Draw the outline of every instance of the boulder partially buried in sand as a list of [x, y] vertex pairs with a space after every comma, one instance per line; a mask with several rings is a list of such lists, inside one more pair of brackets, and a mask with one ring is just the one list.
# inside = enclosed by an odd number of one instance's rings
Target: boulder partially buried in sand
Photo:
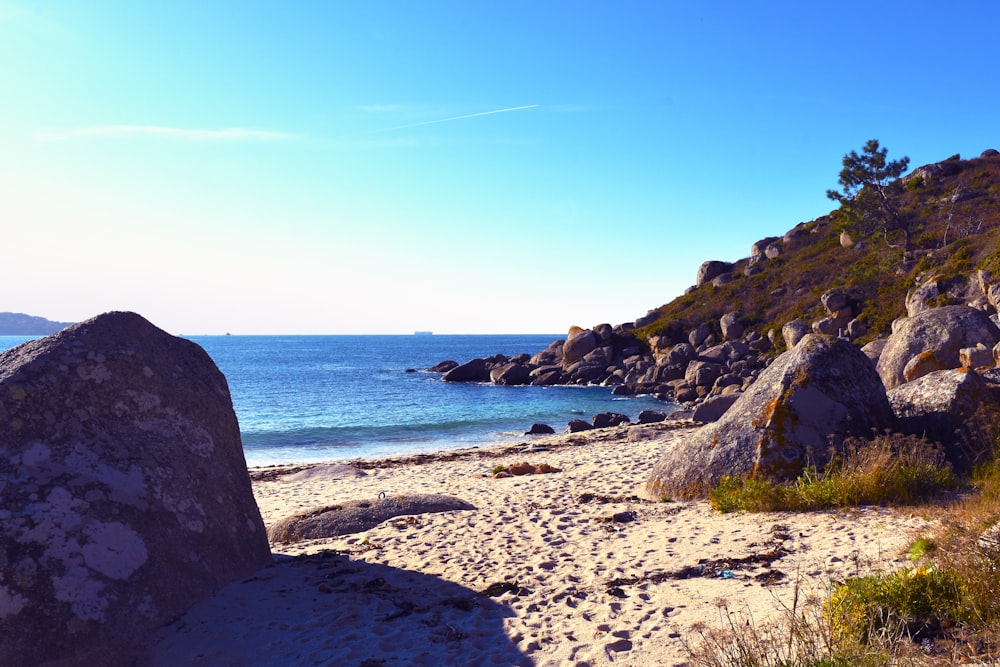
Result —
[[361, 501], [353, 501], [322, 508], [280, 520], [268, 528], [268, 538], [275, 543], [286, 543], [351, 534], [368, 530], [387, 520], [400, 516], [460, 510], [475, 510], [474, 506], [456, 497], [440, 494], [421, 494], [417, 495], [404, 495]]
[[863, 436], [892, 425], [894, 417], [880, 379], [868, 357], [851, 343], [827, 335], [809, 334], [792, 349], [779, 356], [717, 422], [704, 426], [663, 456], [656, 464], [647, 482], [647, 489], [652, 495], [685, 498], [703, 496], [725, 476], [754, 477], [775, 480], [793, 479], [806, 464], [825, 465], [832, 448], [849, 435]]
[[56, 661], [61, 665], [130, 665], [134, 642], [222, 586], [272, 563], [262, 519], [253, 497], [226, 379], [197, 344], [169, 335], [134, 313], [108, 313], [0, 354], [0, 665], [32, 665]]

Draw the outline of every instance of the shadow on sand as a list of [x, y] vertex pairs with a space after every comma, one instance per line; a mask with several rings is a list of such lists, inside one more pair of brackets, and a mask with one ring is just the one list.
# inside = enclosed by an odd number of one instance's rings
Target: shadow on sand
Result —
[[241, 581], [230, 584], [151, 636], [146, 654], [138, 663], [143, 665], [260, 666], [336, 665], [346, 667], [371, 667], [394, 665], [496, 664], [529, 666], [534, 664], [505, 633], [504, 619], [514, 615], [506, 605], [462, 586], [429, 575], [356, 560], [332, 551], [299, 557], [275, 556], [275, 565]]

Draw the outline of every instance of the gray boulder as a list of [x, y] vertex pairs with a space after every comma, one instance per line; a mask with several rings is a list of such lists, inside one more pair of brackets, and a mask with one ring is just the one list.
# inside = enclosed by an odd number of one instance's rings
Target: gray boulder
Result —
[[427, 369], [430, 372], [445, 373], [451, 370], [459, 365], [457, 361], [451, 360], [444, 360], [434, 365]]
[[[900, 321], [893, 327], [894, 333], [888, 338], [878, 362], [877, 369], [887, 389], [892, 389], [931, 371], [960, 367], [959, 355], [961, 348], [974, 347], [979, 342], [992, 349], [1000, 340], [1000, 330], [983, 311], [964, 306], [946, 306], [925, 311]], [[904, 373], [909, 364], [909, 374]]]
[[320, 539], [366, 531], [394, 517], [463, 510], [475, 510], [474, 506], [456, 497], [442, 494], [414, 494], [381, 498], [372, 500], [352, 501], [317, 509], [280, 520], [269, 527], [267, 533], [270, 540], [276, 543], [289, 543], [314, 539]]
[[888, 392], [888, 400], [899, 421], [899, 429], [943, 444], [947, 458], [959, 468], [967, 468], [992, 452], [992, 444], [976, 436], [974, 415], [979, 409], [995, 412], [1000, 408], [998, 389], [973, 370], [965, 368], [932, 372], [913, 381], [901, 385]]
[[861, 351], [871, 360], [873, 364], [877, 364], [880, 357], [885, 347], [887, 340], [883, 338], [879, 338], [874, 340], [873, 340], [861, 347]]
[[927, 280], [912, 290], [907, 294], [905, 304], [908, 318], [932, 309], [945, 303], [962, 303], [968, 301], [970, 297], [974, 297], [978, 289], [971, 289], [968, 281], [965, 277], [949, 278], [937, 275]]
[[562, 351], [565, 341], [563, 340], [556, 340], [545, 349], [537, 353], [530, 358], [530, 363], [535, 366], [546, 366], [559, 364], [562, 360]]
[[720, 320], [720, 325], [723, 338], [730, 341], [738, 339], [744, 334], [744, 328], [738, 319], [738, 312], [732, 311], [723, 315]]
[[696, 360], [689, 363], [685, 373], [685, 378], [689, 384], [696, 387], [700, 386], [711, 387], [724, 371], [722, 364], [713, 362]]
[[692, 420], [703, 423], [709, 423], [718, 421], [725, 413], [738, 399], [740, 394], [735, 394], [718, 395], [708, 399], [696, 407], [692, 416]]
[[797, 319], [787, 323], [782, 327], [781, 334], [784, 340], [787, 349], [791, 349], [795, 347], [802, 338], [810, 332], [811, 327], [805, 320]]
[[707, 341], [712, 333], [711, 327], [706, 323], [700, 323], [696, 328], [692, 329], [688, 336], [688, 340], [692, 348], [697, 348]]
[[598, 339], [594, 332], [588, 329], [582, 329], [575, 327], [571, 329], [562, 349], [564, 362], [570, 364], [582, 358], [595, 349], [598, 344]]
[[696, 358], [697, 352], [693, 346], [687, 343], [681, 343], [672, 347], [669, 352], [666, 359], [668, 364], [678, 364], [685, 365], [690, 361]]
[[494, 384], [503, 385], [522, 385], [529, 382], [531, 369], [523, 363], [512, 362], [495, 368], [490, 371], [490, 379]]
[[603, 412], [595, 415], [594, 416], [592, 421], [594, 428], [605, 428], [630, 423], [630, 419], [624, 414], [612, 412]]
[[57, 661], [62, 665], [131, 664], [135, 645], [149, 632], [225, 585], [272, 563], [263, 523], [254, 499], [226, 379], [199, 345], [167, 334], [134, 313], [116, 312], [105, 314], [0, 354], [0, 566], [0, 665], [32, 665]]
[[482, 359], [473, 359], [449, 370], [442, 376], [442, 380], [448, 382], [486, 382], [490, 380], [490, 372], [486, 360]]
[[640, 411], [637, 417], [638, 424], [646, 424], [662, 422], [667, 418], [667, 414], [665, 412], [656, 410], [647, 410], [649, 409]]
[[780, 243], [780, 237], [767, 237], [754, 243], [751, 247], [751, 255], [748, 264], [753, 265], [768, 258], [766, 252], [768, 247]]
[[539, 386], [547, 386], [559, 384], [563, 381], [563, 372], [560, 366], [545, 366], [532, 370], [529, 376], [529, 380], [532, 385]]
[[833, 337], [811, 334], [804, 337], [795, 348], [780, 355], [736, 401], [719, 420], [698, 430], [667, 453], [657, 462], [647, 482], [647, 489], [652, 495], [688, 498], [703, 496], [725, 476], [753, 477], [779, 481], [794, 479], [808, 463], [821, 467], [829, 460], [830, 453], [849, 435], [867, 436], [874, 430], [890, 427], [894, 418], [880, 380], [868, 358], [853, 344]]
[[843, 311], [851, 309], [850, 302], [850, 298], [846, 292], [836, 289], [825, 291], [821, 296], [821, 302], [827, 313], [833, 316]]
[[698, 269], [696, 279], [696, 286], [700, 287], [712, 281], [716, 278], [733, 270], [733, 265], [727, 262], [714, 260], [710, 260], [703, 263]]
[[993, 350], [978, 342], [977, 346], [966, 348], [962, 348], [959, 353], [960, 368], [969, 368], [976, 369], [995, 365], [994, 360]]

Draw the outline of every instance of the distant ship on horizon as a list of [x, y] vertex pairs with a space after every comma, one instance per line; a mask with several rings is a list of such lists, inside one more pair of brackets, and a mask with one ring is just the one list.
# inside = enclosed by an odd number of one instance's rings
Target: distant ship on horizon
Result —
[[428, 336], [433, 335], [433, 331], [416, 331], [415, 330], [414, 335], [419, 336]]

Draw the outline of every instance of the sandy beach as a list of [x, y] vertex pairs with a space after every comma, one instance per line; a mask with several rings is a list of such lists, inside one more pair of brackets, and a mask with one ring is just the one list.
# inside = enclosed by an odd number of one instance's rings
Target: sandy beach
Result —
[[[276, 564], [222, 590], [155, 634], [144, 665], [333, 665], [373, 667], [379, 665], [683, 665], [686, 661], [685, 639], [695, 641], [695, 627], [722, 625], [722, 606], [762, 623], [797, 592], [822, 596], [833, 581], [879, 569], [902, 567], [907, 546], [930, 525], [905, 509], [873, 508], [803, 514], [719, 514], [705, 502], [664, 502], [644, 496], [643, 482], [656, 460], [696, 426], [684, 423], [610, 428], [578, 434], [526, 439], [523, 444], [375, 461], [252, 470], [255, 495], [267, 526], [285, 517], [343, 502], [406, 494], [449, 494], [469, 503], [476, 509], [397, 517], [361, 533], [272, 546]], [[494, 467], [522, 462], [553, 465], [559, 472], [496, 479], [490, 474]]]

